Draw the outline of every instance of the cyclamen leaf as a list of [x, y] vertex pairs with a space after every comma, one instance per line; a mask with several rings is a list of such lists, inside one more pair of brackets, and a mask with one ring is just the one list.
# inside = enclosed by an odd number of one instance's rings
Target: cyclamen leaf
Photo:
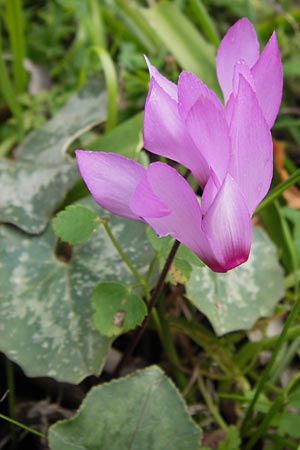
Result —
[[0, 159], [0, 183], [1, 187], [0, 206], [0, 222], [13, 224], [25, 231], [32, 234], [41, 233], [45, 228], [52, 213], [61, 202], [70, 188], [78, 177], [78, 171], [74, 159], [65, 153], [72, 141], [90, 128], [106, 120], [106, 96], [105, 87], [102, 79], [98, 79], [86, 85], [80, 92], [73, 95], [55, 116], [39, 129], [29, 134], [16, 150], [14, 160], [4, 158]]
[[187, 297], [210, 321], [216, 333], [222, 335], [232, 331], [250, 329], [259, 317], [271, 315], [275, 306], [284, 293], [284, 287], [283, 270], [279, 264], [276, 252], [276, 248], [264, 232], [257, 228], [253, 228], [253, 242], [249, 260], [242, 265], [224, 274], [213, 273], [208, 267], [200, 268], [194, 267], [190, 280], [186, 284]]
[[219, 443], [218, 448], [218, 450], [235, 450], [239, 448], [240, 448], [241, 440], [238, 429], [234, 426], [229, 426], [227, 432], [226, 437], [224, 441]]
[[119, 283], [108, 282], [104, 282], [98, 284], [94, 290], [92, 297], [92, 307], [95, 311], [93, 318], [93, 321], [96, 329], [103, 335], [109, 337], [114, 337], [119, 335], [134, 328], [141, 323], [147, 312], [145, 304], [141, 298], [132, 292], [125, 286]]
[[98, 138], [89, 145], [89, 150], [98, 150], [110, 152], [116, 152], [131, 159], [138, 160], [143, 146], [142, 132], [143, 118], [143, 113], [139, 113], [123, 122], [108, 132]]
[[67, 242], [72, 245], [83, 243], [91, 237], [96, 231], [100, 223], [99, 218], [96, 213], [89, 208], [82, 205], [70, 205], [65, 210], [58, 213], [52, 222], [52, 226], [56, 235], [63, 241]]
[[160, 368], [153, 366], [144, 370], [136, 372], [126, 377], [92, 388], [87, 395], [75, 417], [55, 424], [49, 429], [49, 441], [51, 450], [74, 450], [75, 448], [83, 450], [97, 449], [122, 450], [198, 450], [200, 446], [201, 431], [191, 419], [188, 413], [185, 403], [174, 385], [165, 375]]
[[[56, 239], [50, 226], [40, 236], [30, 236], [12, 227], [1, 225], [0, 230], [0, 286], [0, 351], [4, 352], [8, 357], [18, 363], [29, 376], [47, 376], [71, 383], [77, 383], [90, 374], [99, 374], [105, 361], [111, 340], [99, 334], [93, 326], [90, 300], [93, 290], [97, 283], [106, 280], [121, 282], [129, 285], [137, 282], [117, 252], [103, 229], [98, 229], [88, 242], [73, 248], [70, 262], [64, 262], [55, 256]], [[98, 215], [106, 217], [112, 232], [126, 254], [140, 273], [144, 275], [153, 256], [153, 252], [145, 236], [145, 225], [140, 222], [134, 222], [111, 215], [95, 205], [91, 198], [81, 200], [82, 204], [94, 209]]]

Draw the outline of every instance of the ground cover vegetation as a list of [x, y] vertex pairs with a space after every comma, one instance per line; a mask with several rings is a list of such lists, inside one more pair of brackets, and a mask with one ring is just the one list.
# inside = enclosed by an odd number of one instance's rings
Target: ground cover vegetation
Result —
[[[0, 449], [101, 450], [256, 450], [300, 449], [300, 324], [299, 320], [300, 244], [300, 8], [297, 1], [211, 0], [143, 1], [109, 0], [0, 0], [0, 357]], [[225, 76], [238, 47], [240, 52], [238, 69], [233, 62], [232, 86]], [[254, 69], [273, 32], [270, 55]], [[227, 42], [223, 40], [231, 26], [240, 27]], [[284, 82], [281, 96], [279, 53], [282, 62]], [[208, 142], [206, 153], [200, 145]]]

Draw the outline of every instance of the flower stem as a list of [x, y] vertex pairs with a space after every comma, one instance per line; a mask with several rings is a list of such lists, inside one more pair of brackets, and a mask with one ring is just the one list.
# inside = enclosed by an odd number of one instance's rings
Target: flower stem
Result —
[[116, 239], [107, 223], [107, 219], [101, 219], [101, 222], [106, 232], [114, 246], [117, 251], [124, 262], [135, 277], [140, 284], [143, 289], [145, 297], [148, 301], [150, 298], [150, 294], [148, 289], [147, 284], [144, 279], [137, 270], [124, 252]]
[[[5, 360], [6, 375], [8, 394], [8, 409], [11, 420], [15, 419], [15, 409], [16, 404], [15, 395], [14, 371], [13, 365], [11, 361], [7, 358]], [[16, 441], [15, 440], [15, 428], [11, 426], [11, 434], [12, 442]]]
[[254, 215], [260, 213], [262, 209], [263, 209], [275, 200], [285, 191], [291, 186], [300, 180], [300, 169], [298, 169], [286, 180], [285, 180], [278, 184], [275, 188], [271, 190], [267, 196], [262, 200], [256, 209], [254, 213]]
[[280, 395], [273, 403], [270, 408], [268, 412], [265, 416], [263, 420], [257, 429], [251, 437], [245, 448], [245, 450], [251, 450], [259, 439], [265, 432], [271, 421], [278, 412], [282, 406], [284, 402], [284, 395]]
[[162, 332], [162, 342], [165, 350], [170, 361], [174, 367], [174, 375], [177, 381], [179, 388], [183, 390], [187, 387], [187, 381], [185, 376], [180, 369], [180, 360], [177, 353], [170, 328], [170, 324], [166, 318], [166, 307], [165, 302], [160, 300], [164, 300], [160, 296], [157, 309], [152, 311], [157, 311], [159, 316]]
[[[176, 365], [179, 366], [179, 361], [173, 341], [162, 324], [158, 314], [154, 307], [157, 301], [170, 266], [173, 260], [179, 244], [176, 240], [166, 261], [166, 262], [152, 296], [150, 294], [147, 283], [133, 265], [131, 261], [123, 251], [121, 247], [111, 231], [106, 219], [101, 219], [101, 222], [106, 232], [117, 251], [124, 262], [135, 277], [143, 289], [145, 297], [148, 303], [148, 312], [144, 322], [137, 330], [141, 333], [136, 343], [134, 344], [133, 343], [138, 333], [134, 334], [132, 342], [128, 349], [128, 356], [126, 356], [125, 361], [131, 355], [142, 336], [150, 318], [151, 315], [162, 344], [170, 361]], [[183, 388], [186, 383], [185, 377], [177, 370], [176, 376], [179, 386]], [[119, 369], [118, 366], [115, 371], [115, 377], [119, 374], [124, 363], [122, 363], [123, 357], [118, 365], [122, 364]], [[131, 345], [135, 345], [134, 346], [131, 351]], [[127, 350], [123, 356], [127, 355]]]
[[119, 375], [124, 365], [130, 356], [131, 356], [143, 335], [150, 318], [152, 312], [154, 307], [155, 307], [164, 284], [167, 274], [172, 263], [178, 248], [180, 244], [178, 241], [175, 241], [170, 251], [157, 283], [153, 291], [150, 299], [148, 303], [148, 311], [145, 317], [143, 322], [140, 327], [136, 328], [131, 342], [124, 353], [115, 370], [113, 376], [116, 377]]
[[226, 432], [228, 431], [228, 427], [224, 420], [220, 414], [217, 407], [216, 406], [213, 402], [210, 395], [207, 391], [202, 377], [200, 373], [199, 372], [198, 379], [198, 386], [201, 393], [203, 397], [210, 412], [222, 430]]
[[44, 439], [47, 439], [47, 436], [34, 429], [29, 427], [22, 423], [13, 419], [2, 414], [0, 414], [0, 418], [8, 422], [13, 425], [15, 425], [27, 431], [40, 437]]

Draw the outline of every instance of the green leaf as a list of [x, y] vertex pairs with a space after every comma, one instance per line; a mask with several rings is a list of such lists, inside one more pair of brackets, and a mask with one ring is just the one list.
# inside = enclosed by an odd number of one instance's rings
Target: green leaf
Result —
[[239, 433], [239, 432], [235, 426], [229, 426], [227, 432], [226, 436], [225, 441], [219, 443], [218, 448], [218, 450], [236, 450], [240, 449], [241, 439]]
[[[104, 48], [100, 44], [93, 46], [90, 50], [97, 55], [101, 63], [102, 68], [105, 78], [107, 94], [107, 118], [105, 126], [105, 130], [110, 130], [116, 125], [118, 113], [118, 79], [116, 69], [110, 53]], [[98, 16], [100, 11], [95, 11]]]
[[144, 302], [140, 297], [133, 293], [125, 286], [119, 283], [107, 282], [103, 282], [98, 284], [94, 290], [92, 297], [92, 307], [95, 311], [93, 318], [93, 321], [96, 329], [103, 335], [109, 337], [114, 337], [119, 335], [134, 328], [141, 323], [147, 313], [147, 309]]
[[52, 222], [52, 226], [55, 233], [61, 240], [73, 245], [82, 243], [89, 239], [96, 231], [100, 223], [98, 216], [93, 210], [82, 205], [70, 205], [65, 210], [58, 213]]
[[[267, 413], [272, 405], [272, 403], [264, 393], [260, 393], [258, 398], [255, 403], [254, 408], [254, 412], [255, 410], [258, 414], [259, 413], [267, 414]], [[244, 397], [249, 405], [253, 399], [255, 395], [255, 390], [249, 390], [244, 393]]]
[[[117, 15], [120, 19], [120, 21], [131, 34], [131, 38], [127, 40], [132, 41], [136, 39], [143, 47], [147, 52], [154, 53], [157, 51], [158, 46], [157, 37], [155, 33], [153, 33], [152, 29], [149, 25], [147, 19], [144, 18], [140, 10], [135, 3], [137, 2], [128, 2], [128, 0], [114, 0], [117, 8]], [[122, 38], [124, 42], [127, 39]], [[122, 37], [125, 34], [122, 32]]]
[[190, 280], [186, 283], [187, 297], [209, 319], [215, 331], [219, 335], [242, 329], [249, 329], [259, 317], [271, 315], [276, 304], [284, 294], [283, 283], [283, 272], [277, 260], [276, 248], [267, 236], [259, 228], [254, 228], [251, 253], [248, 261], [240, 266], [224, 274], [214, 273], [208, 267], [200, 268], [194, 267]]
[[286, 410], [281, 412], [278, 418], [277, 427], [278, 425], [278, 433], [283, 436], [288, 435], [294, 438], [300, 438], [300, 418], [299, 414], [291, 412], [291, 411]]
[[202, 31], [205, 35], [215, 47], [218, 47], [220, 40], [219, 34], [214, 21], [209, 14], [206, 6], [202, 0], [190, 0], [189, 4], [195, 21], [200, 27]]
[[158, 35], [161, 41], [174, 56], [183, 69], [194, 73], [212, 89], [219, 94], [220, 90], [216, 76], [213, 46], [206, 41], [187, 17], [176, 8], [176, 5], [170, 2], [162, 2], [156, 6], [148, 9], [144, 9], [143, 12], [153, 29], [153, 32]]
[[300, 60], [299, 56], [294, 56], [294, 55], [287, 60], [286, 60], [283, 66], [284, 74], [284, 76], [288, 77], [289, 76], [299, 76], [300, 74]]
[[143, 113], [140, 113], [123, 122], [113, 129], [98, 138], [89, 145], [89, 150], [94, 150], [118, 153], [131, 159], [137, 160], [143, 146], [142, 130], [143, 118]]
[[75, 417], [55, 424], [49, 429], [49, 441], [51, 450], [72, 450], [76, 449], [85, 450], [97, 449], [122, 450], [198, 450], [200, 446], [201, 431], [191, 419], [188, 413], [185, 403], [172, 382], [166, 377], [160, 368], [153, 366], [115, 381], [94, 387], [87, 395]]
[[15, 160], [9, 159], [0, 159], [0, 182], [1, 186], [0, 207], [0, 222], [12, 223], [28, 233], [37, 234], [44, 230], [52, 213], [61, 202], [70, 188], [78, 177], [78, 172], [75, 160], [65, 153], [67, 148], [74, 139], [95, 125], [104, 121], [106, 117], [106, 95], [103, 81], [98, 79], [86, 85], [80, 92], [73, 95], [61, 110], [52, 119], [39, 129], [29, 134], [15, 151]]
[[[29, 376], [48, 376], [71, 383], [76, 383], [89, 374], [98, 374], [103, 366], [111, 340], [98, 334], [93, 325], [90, 299], [94, 288], [99, 282], [111, 280], [127, 284], [137, 284], [135, 279], [117, 252], [103, 229], [98, 229], [89, 241], [72, 249], [71, 258], [67, 263], [55, 255], [56, 240], [50, 226], [40, 236], [29, 236], [15, 228], [3, 225], [0, 228], [0, 283], [1, 287], [0, 298], [0, 351], [4, 352], [9, 358], [17, 362]], [[153, 252], [145, 236], [145, 225], [141, 222], [125, 219], [111, 215], [96, 205], [90, 197], [80, 202], [94, 209], [100, 216], [106, 216], [112, 231], [122, 248], [139, 272], [143, 274], [147, 271], [149, 262], [153, 256]]]
[[298, 378], [295, 382], [291, 389], [289, 393], [288, 402], [291, 407], [300, 411], [300, 379]]
[[279, 205], [278, 201], [275, 201], [260, 212], [260, 218], [268, 234], [276, 245], [282, 262], [288, 273], [294, 272], [299, 266], [298, 256], [295, 250], [295, 247], [287, 221]]

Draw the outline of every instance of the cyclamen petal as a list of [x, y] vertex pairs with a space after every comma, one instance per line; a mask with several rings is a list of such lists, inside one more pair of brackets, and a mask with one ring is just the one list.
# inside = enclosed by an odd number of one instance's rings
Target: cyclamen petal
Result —
[[258, 204], [266, 194], [269, 188], [271, 182], [273, 170], [273, 147], [271, 134], [268, 126], [261, 109], [256, 96], [248, 82], [240, 75], [239, 89], [237, 95], [234, 100], [231, 124], [230, 125], [230, 134], [232, 145], [232, 154], [229, 168], [229, 172], [237, 183], [246, 200], [251, 216]]
[[[251, 229], [250, 217], [244, 202], [241, 202], [241, 195], [229, 174], [222, 187], [215, 197], [202, 220], [202, 212], [194, 192], [185, 179], [174, 169], [163, 163], [152, 163], [146, 170], [140, 165], [122, 156], [109, 153], [76, 150], [76, 155], [82, 176], [98, 204], [112, 212], [122, 216], [143, 220], [151, 226], [157, 234], [161, 236], [170, 235], [187, 246], [199, 256], [205, 263], [215, 271], [222, 272], [232, 268], [234, 264], [244, 261], [247, 256], [248, 242], [245, 238]], [[111, 169], [118, 163], [118, 179], [127, 184], [121, 185], [114, 176], [110, 181], [107, 176]], [[139, 180], [133, 182], [132, 174], [140, 176]], [[222, 231], [218, 236], [218, 227], [221, 223]], [[85, 172], [95, 168], [95, 172]], [[128, 170], [130, 174], [128, 184]], [[240, 223], [241, 213], [243, 217]]]
[[117, 154], [103, 152], [76, 150], [75, 153], [80, 173], [94, 199], [99, 205], [113, 213], [126, 218], [139, 219], [139, 216], [133, 213], [129, 206], [131, 196], [144, 175], [145, 170], [141, 165], [136, 162]]
[[160, 218], [154, 218], [147, 214], [143, 218], [153, 229], [160, 236], [170, 235], [188, 247], [203, 261], [210, 267], [218, 267], [219, 271], [227, 271], [226, 266], [222, 267], [222, 261], [219, 261], [212, 247], [212, 243], [206, 236], [202, 229], [202, 215], [200, 207], [194, 192], [185, 179], [174, 169], [166, 164], [157, 162], [150, 165], [145, 175], [147, 179], [147, 185], [150, 192], [145, 197], [138, 187], [132, 198], [131, 206], [136, 215], [145, 213], [147, 199], [156, 196], [169, 208], [170, 214]]
[[240, 76], [242, 75], [244, 79], [248, 82], [254, 92], [255, 92], [255, 85], [253, 76], [251, 70], [243, 60], [240, 60], [235, 64], [234, 71], [232, 87], [233, 91], [230, 95], [229, 99], [226, 104], [226, 117], [228, 124], [231, 124], [233, 108], [235, 101], [235, 97], [238, 95]]
[[179, 78], [178, 87], [161, 75], [155, 67], [146, 59], [151, 77], [149, 91], [145, 105], [144, 124], [144, 145], [148, 150], [174, 160], [189, 168], [203, 189], [201, 203], [186, 180], [173, 168], [163, 163], [153, 163], [146, 169], [139, 164], [120, 155], [76, 150], [76, 156], [81, 174], [97, 203], [112, 212], [125, 217], [142, 220], [151, 226], [159, 236], [170, 235], [187, 246], [213, 270], [220, 273], [229, 270], [248, 260], [251, 243], [251, 215], [268, 190], [271, 182], [273, 165], [272, 158], [273, 151], [270, 128], [276, 118], [282, 93], [282, 69], [276, 37], [274, 33], [260, 56], [258, 42], [254, 28], [247, 18], [239, 20], [227, 33], [220, 44], [217, 56], [217, 73], [226, 102], [224, 108], [213, 92], [193, 74], [183, 71]]
[[237, 184], [228, 173], [223, 184], [203, 219], [203, 231], [213, 244], [213, 248], [219, 257], [218, 264], [209, 266], [216, 272], [223, 272], [231, 269], [246, 261], [249, 255], [251, 243], [252, 230], [250, 214], [243, 196]]
[[254, 28], [247, 18], [243, 18], [234, 24], [227, 32], [220, 44], [217, 54], [216, 61], [217, 73], [219, 82], [224, 95], [225, 103], [229, 101], [232, 94], [236, 89], [234, 86], [234, 80], [240, 79], [236, 74], [236, 64], [241, 63], [247, 66], [252, 76], [254, 84], [252, 85], [250, 78], [244, 71], [243, 75], [249, 81], [255, 91], [267, 122], [270, 128], [272, 127], [276, 118], [280, 104], [282, 95], [283, 73], [279, 50], [275, 33], [274, 32], [260, 55], [259, 54], [259, 46]]
[[215, 173], [211, 169], [211, 173], [207, 183], [205, 186], [201, 199], [201, 211], [204, 216], [212, 204], [217, 194], [220, 189], [222, 183], [220, 183]]
[[178, 90], [176, 84], [172, 82], [162, 75], [160, 73], [156, 68], [156, 67], [151, 64], [148, 58], [144, 55], [145, 60], [149, 70], [150, 78], [154, 78], [154, 79], [159, 86], [174, 100], [177, 101], [178, 97]]
[[274, 32], [265, 47], [258, 60], [251, 70], [254, 80], [256, 93], [266, 119], [270, 128], [273, 126], [278, 112], [281, 101], [283, 85], [283, 72], [279, 50], [275, 33]]
[[[150, 164], [145, 174], [146, 182], [143, 180], [136, 190], [132, 198], [131, 207], [135, 214], [139, 215], [151, 225], [160, 236], [169, 234], [182, 242], [186, 240], [189, 242], [194, 240], [201, 227], [202, 216], [199, 204], [192, 189], [185, 179], [174, 169], [166, 164], [158, 162]], [[154, 218], [150, 211], [147, 211], [147, 205], [148, 198], [151, 198], [155, 196], [168, 207], [170, 214], [164, 216], [163, 220]], [[148, 193], [144, 195], [144, 189], [140, 189], [142, 184], [148, 188]]]
[[240, 75], [244, 76], [243, 77], [248, 83], [251, 87], [254, 92], [256, 93], [256, 88], [254, 78], [251, 70], [248, 65], [243, 61], [245, 60], [240, 60], [238, 61], [237, 61], [234, 67], [233, 81], [232, 84], [232, 92], [234, 96], [237, 96], [239, 88]]
[[218, 80], [224, 95], [225, 103], [227, 102], [232, 91], [232, 85], [233, 81], [234, 69], [236, 62], [243, 59], [250, 68], [257, 62], [259, 55], [259, 45], [254, 27], [250, 21], [246, 18], [242, 18], [235, 23], [227, 32], [220, 43], [217, 53], [216, 60], [216, 67]]
[[184, 165], [191, 170], [201, 185], [204, 185], [209, 175], [209, 165], [199, 150], [194, 143], [179, 115], [177, 102], [168, 95], [152, 77], [145, 106], [144, 117], [144, 146], [153, 153], [167, 157]]
[[208, 88], [197, 76], [192, 73], [185, 71], [180, 73], [178, 80], [178, 110], [181, 118], [184, 122], [187, 116], [191, 109], [195, 104], [200, 97], [208, 99], [214, 105], [216, 109], [223, 110], [223, 106], [218, 98], [215, 93]]
[[194, 105], [190, 110], [186, 118], [185, 124], [188, 131], [199, 151], [218, 178], [220, 183], [222, 182], [228, 169], [231, 150], [231, 145], [229, 133], [229, 128], [226, 119], [224, 109], [219, 109], [211, 99], [206, 97], [200, 96]]
[[168, 216], [173, 212], [155, 193], [152, 189], [149, 183], [148, 176], [150, 170], [151, 164], [146, 172], [145, 172], [143, 178], [137, 186], [131, 197], [130, 202], [130, 207], [133, 212], [137, 214], [137, 216], [144, 219], [149, 218], [154, 219]]

